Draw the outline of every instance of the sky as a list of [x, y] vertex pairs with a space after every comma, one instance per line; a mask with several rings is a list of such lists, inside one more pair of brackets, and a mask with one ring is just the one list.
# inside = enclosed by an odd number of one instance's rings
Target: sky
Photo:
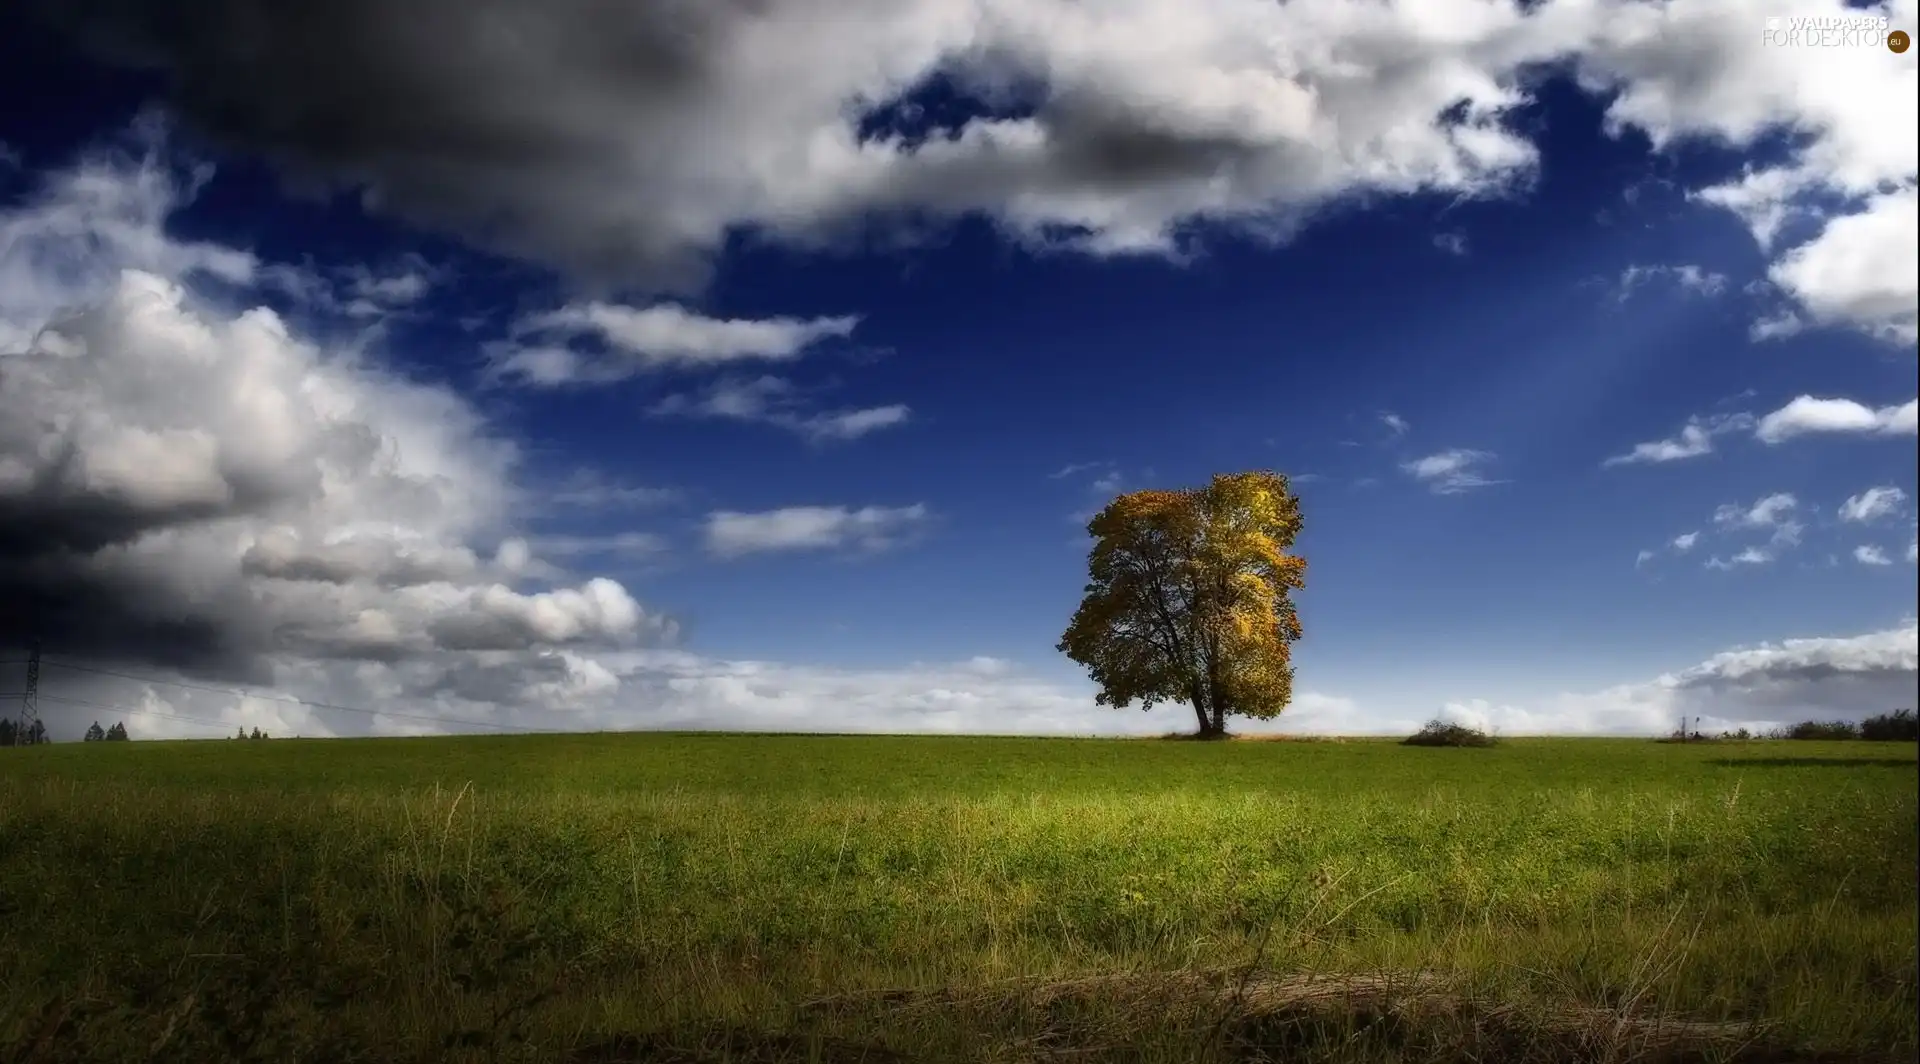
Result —
[[1916, 32], [1916, 0], [1858, 7], [1801, 0], [1123, 0], [764, 0], [754, 3], [456, 0], [327, 5], [32, 0], [0, 30], [0, 466], [0, 692], [20, 691], [26, 645], [44, 647], [40, 710], [56, 740], [119, 719], [138, 737], [647, 728], [1152, 735], [1191, 726], [1185, 708], [1103, 709], [1083, 673], [1054, 648], [1086, 581], [1087, 518], [1120, 491], [1198, 486], [1219, 471], [1278, 470], [1302, 498], [1307, 573], [1293, 706], [1252, 730], [1393, 734], [1438, 716], [1514, 734], [1659, 734], [1696, 715], [1708, 729], [1865, 715], [1915, 701], [1916, 344], [1920, 344], [1920, 53], [1887, 47], [1888, 31]]

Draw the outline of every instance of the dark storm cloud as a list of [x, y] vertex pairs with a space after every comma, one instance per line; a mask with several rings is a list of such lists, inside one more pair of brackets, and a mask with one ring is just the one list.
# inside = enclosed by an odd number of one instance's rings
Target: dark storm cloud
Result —
[[15, 650], [37, 643], [49, 652], [80, 659], [116, 663], [160, 665], [190, 673], [237, 682], [271, 682], [271, 673], [261, 655], [270, 649], [270, 632], [257, 625], [258, 615], [242, 595], [222, 594], [209, 601], [185, 602], [133, 574], [98, 567], [88, 560], [65, 553], [26, 559], [15, 557], [0, 567], [0, 648]]
[[1064, 239], [1093, 252], [1166, 250], [1183, 222], [1206, 217], [1262, 228], [1355, 190], [1479, 192], [1532, 165], [1531, 149], [1499, 128], [1499, 112], [1516, 101], [1496, 85], [1515, 65], [1556, 49], [1515, 43], [1516, 12], [1485, 18], [1469, 39], [1438, 38], [1418, 19], [1385, 10], [1367, 33], [1341, 38], [1343, 18], [1274, 4], [1145, 4], [1107, 12], [1057, 0], [666, 0], [623, 4], [606, 0], [347, 0], [322, 5], [243, 0], [40, 0], [43, 13], [104, 56], [166, 72], [174, 105], [195, 125], [223, 142], [277, 160], [290, 176], [362, 189], [369, 205], [509, 253], [544, 261], [595, 284], [685, 287], [700, 281], [714, 253], [741, 234], [818, 246], [871, 230], [981, 213], [1024, 240]]
[[[40, 13], [108, 59], [166, 72], [173, 101], [197, 129], [226, 144], [261, 152], [297, 175], [364, 187], [369, 203], [501, 250], [556, 262], [588, 276], [688, 277], [702, 269], [701, 257], [668, 233], [648, 227], [641, 212], [594, 210], [593, 200], [646, 194], [626, 184], [634, 168], [611, 152], [611, 127], [647, 128], [659, 113], [700, 92], [713, 75], [718, 40], [735, 20], [761, 6], [748, 0], [654, 0], [638, 4], [598, 0], [556, 0], [535, 4], [498, 0], [346, 0], [321, 4], [237, 0], [48, 0]], [[671, 149], [642, 142], [628, 145], [635, 152]]]
[[[530, 593], [514, 586], [546, 567], [510, 529], [515, 453], [460, 395], [386, 371], [365, 349], [332, 350], [303, 337], [269, 309], [239, 311], [196, 294], [183, 279], [216, 265], [236, 285], [264, 273], [245, 252], [173, 240], [164, 223], [186, 194], [146, 130], [145, 154], [90, 153], [0, 217], [0, 645], [38, 644], [63, 658], [133, 664], [227, 680], [268, 682], [288, 663], [446, 662], [449, 651], [484, 646], [509, 671], [517, 658], [555, 646], [603, 646], [658, 632], [664, 626], [610, 579]], [[366, 274], [366, 295], [394, 301], [417, 293], [421, 284]], [[477, 542], [495, 551], [484, 563], [473, 551]]]

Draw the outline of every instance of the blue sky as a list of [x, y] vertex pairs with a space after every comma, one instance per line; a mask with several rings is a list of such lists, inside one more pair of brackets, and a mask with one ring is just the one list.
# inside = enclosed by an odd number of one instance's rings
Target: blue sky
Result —
[[[1264, 27], [1279, 5], [1146, 3], [1104, 28], [1057, 10], [1027, 26], [995, 3], [904, 4], [884, 34], [793, 27], [785, 43], [715, 21], [711, 60], [745, 48], [796, 78], [791, 103], [730, 66], [661, 62], [657, 95], [538, 56], [488, 49], [439, 4], [414, 27], [358, 6], [312, 45], [338, 61], [297, 81], [225, 84], [218, 24], [188, 43], [126, 14], [145, 66], [51, 22], [3, 34], [5, 112], [0, 261], [0, 412], [0, 518], [30, 538], [101, 505], [132, 514], [116, 543], [65, 541], [0, 579], [35, 601], [135, 601], [112, 640], [44, 621], [49, 654], [158, 680], [254, 685], [340, 711], [73, 672], [71, 732], [106, 705], [141, 710], [139, 734], [197, 734], [249, 720], [304, 734], [433, 730], [432, 717], [530, 727], [688, 726], [1021, 731], [1165, 730], [1181, 719], [1092, 709], [1085, 680], [1053, 648], [1084, 581], [1085, 517], [1119, 490], [1197, 485], [1214, 472], [1266, 467], [1293, 475], [1306, 518], [1295, 728], [1394, 731], [1441, 711], [1508, 730], [1647, 731], [1683, 710], [1734, 723], [1885, 708], [1914, 689], [1915, 124], [1915, 59], [1849, 38], [1783, 47], [1761, 40], [1766, 4], [1543, 3], [1529, 19], [1502, 4], [1290, 4], [1280, 30], [1322, 41], [1365, 75], [1344, 80], [1306, 48], [1241, 49], [1222, 26]], [[152, 373], [159, 326], [130, 307], [125, 268], [170, 289], [168, 328], [221, 328], [267, 306], [279, 329]], [[259, 389], [282, 388], [294, 408], [348, 362], [352, 410], [257, 448]], [[381, 440], [399, 466], [327, 464], [347, 432]], [[461, 90], [490, 63], [527, 80], [524, 99]], [[1801, 12], [1914, 28], [1910, 5]], [[190, 652], [154, 635], [159, 615], [208, 633]], [[82, 474], [48, 466], [61, 433], [79, 433]], [[427, 26], [466, 64], [404, 52]], [[1313, 121], [1292, 122], [1287, 84], [1317, 88]], [[821, 122], [813, 146], [768, 127], [797, 114]], [[1277, 85], [1207, 110], [1250, 70]], [[84, 419], [154, 428], [141, 448]], [[1433, 68], [1396, 86], [1384, 54]], [[1131, 64], [1158, 24], [1173, 43]], [[896, 65], [868, 86], [841, 69]], [[433, 577], [394, 577], [398, 556]], [[121, 551], [89, 570], [70, 556]]]

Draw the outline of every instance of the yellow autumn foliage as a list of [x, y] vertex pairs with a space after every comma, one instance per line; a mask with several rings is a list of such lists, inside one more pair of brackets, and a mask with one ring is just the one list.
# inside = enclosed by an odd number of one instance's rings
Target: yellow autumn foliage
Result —
[[1138, 700], [1145, 709], [1161, 702], [1185, 702], [1194, 708], [1202, 735], [1224, 735], [1227, 717], [1273, 718], [1290, 702], [1293, 673], [1289, 646], [1304, 634], [1289, 593], [1304, 586], [1305, 560], [1288, 552], [1302, 525], [1299, 506], [1284, 477], [1267, 471], [1216, 475], [1205, 488], [1181, 491], [1140, 491], [1119, 496], [1088, 523], [1096, 542], [1089, 556], [1089, 584], [1058, 648], [1086, 668], [1099, 688], [1098, 703], [1124, 708]]

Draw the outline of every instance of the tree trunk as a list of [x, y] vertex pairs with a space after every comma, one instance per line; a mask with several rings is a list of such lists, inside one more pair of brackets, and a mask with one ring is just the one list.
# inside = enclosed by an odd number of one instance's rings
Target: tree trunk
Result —
[[1193, 699], [1198, 723], [1198, 737], [1204, 739], [1214, 739], [1223, 737], [1225, 733], [1222, 714], [1216, 700], [1215, 693], [1209, 684], [1196, 683]]

